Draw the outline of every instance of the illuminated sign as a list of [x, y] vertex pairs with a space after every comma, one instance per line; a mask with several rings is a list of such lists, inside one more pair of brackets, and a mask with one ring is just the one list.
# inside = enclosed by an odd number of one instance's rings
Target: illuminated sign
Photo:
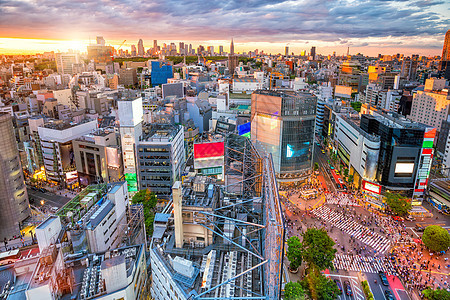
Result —
[[238, 126], [238, 134], [242, 136], [246, 136], [245, 135], [250, 133], [251, 131], [251, 122], [249, 122]]
[[395, 169], [395, 173], [405, 174], [409, 174], [413, 173], [414, 167], [414, 163], [400, 163], [400, 162], [396, 164]]
[[128, 191], [131, 192], [138, 191], [137, 182], [137, 178], [136, 173], [127, 173], [123, 175], [125, 175], [125, 179], [127, 182], [128, 187]]
[[289, 144], [287, 144], [287, 148], [286, 157], [289, 158], [293, 157], [294, 156], [294, 152], [293, 147]]
[[381, 194], [381, 186], [377, 184], [366, 181], [363, 181], [363, 190], [369, 191], [375, 193], [379, 195]]
[[434, 140], [436, 136], [436, 128], [428, 128], [425, 130], [419, 165], [416, 176], [414, 192], [413, 193], [413, 198], [412, 205], [420, 205], [422, 201], [419, 201], [423, 196], [428, 184], [428, 179], [430, 172], [433, 155], [433, 148]]
[[194, 144], [194, 157], [195, 159], [213, 157], [224, 156], [224, 142], [222, 141], [220, 142], [204, 143]]

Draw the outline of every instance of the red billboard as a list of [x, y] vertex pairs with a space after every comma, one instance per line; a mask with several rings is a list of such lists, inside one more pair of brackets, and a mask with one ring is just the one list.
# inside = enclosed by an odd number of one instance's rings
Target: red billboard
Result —
[[381, 194], [381, 185], [376, 184], [374, 183], [363, 180], [363, 183], [362, 188], [367, 191], [372, 192], [379, 195]]
[[224, 156], [224, 142], [222, 141], [220, 142], [202, 143], [198, 144], [194, 144], [194, 157], [195, 159], [204, 158], [216, 157], [220, 156]]

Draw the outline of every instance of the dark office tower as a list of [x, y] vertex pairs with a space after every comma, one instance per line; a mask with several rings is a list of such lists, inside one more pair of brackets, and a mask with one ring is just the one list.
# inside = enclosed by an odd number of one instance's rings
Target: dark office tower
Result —
[[316, 55], [316, 48], [314, 45], [311, 49], [311, 53], [310, 53], [313, 61], [314, 59], [315, 61]]
[[133, 56], [133, 57], [137, 55], [136, 46], [135, 45], [131, 45], [131, 56]]
[[450, 31], [449, 29], [446, 33], [444, 42], [442, 55], [441, 60], [439, 66], [439, 71], [441, 71], [441, 74], [445, 79], [450, 80]]
[[0, 213], [0, 239], [2, 242], [5, 238], [9, 238], [20, 234], [20, 230], [22, 223], [30, 214], [30, 210], [27, 192], [24, 181], [21, 164], [13, 127], [12, 118], [9, 113], [0, 113], [0, 135], [2, 138], [0, 145], [0, 204], [1, 208]]
[[231, 76], [233, 76], [235, 71], [235, 69], [238, 63], [238, 57], [234, 55], [234, 44], [233, 39], [232, 39], [230, 47], [230, 53], [228, 57], [228, 68]]
[[221, 46], [223, 45], [219, 46], [219, 55], [223, 55], [223, 46]]
[[414, 81], [416, 80], [417, 67], [418, 61], [418, 55], [412, 55], [412, 57], [410, 58], [404, 58], [402, 62], [401, 75], [403, 77], [407, 79], [407, 80]]
[[157, 40], [153, 40], [153, 55], [157, 54], [158, 49]]
[[145, 50], [144, 51], [143, 40], [141, 39], [139, 39], [138, 44], [138, 56], [144, 56]]
[[191, 55], [195, 53], [192, 53], [192, 44], [189, 44], [189, 54]]
[[285, 48], [285, 56], [288, 56], [289, 54], [289, 48], [287, 45]]
[[181, 55], [185, 54], [184, 51], [184, 42], [179, 42], [179, 54]]

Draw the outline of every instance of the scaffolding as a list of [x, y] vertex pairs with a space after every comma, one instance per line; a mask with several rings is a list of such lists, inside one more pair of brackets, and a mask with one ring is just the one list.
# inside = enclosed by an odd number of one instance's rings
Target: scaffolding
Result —
[[[192, 299], [280, 299], [283, 262], [285, 228], [271, 154], [259, 153], [248, 138], [233, 134], [229, 134], [226, 140], [225, 184], [222, 188], [222, 195], [221, 200], [213, 213], [204, 211], [193, 212], [207, 221], [201, 226], [214, 233], [214, 241], [212, 249], [224, 251], [220, 257], [213, 279], [217, 284], [201, 290]], [[228, 232], [233, 228], [234, 235]]]

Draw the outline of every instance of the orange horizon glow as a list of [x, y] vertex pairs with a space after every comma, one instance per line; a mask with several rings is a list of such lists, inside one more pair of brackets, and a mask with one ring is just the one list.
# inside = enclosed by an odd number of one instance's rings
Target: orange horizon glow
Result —
[[[89, 41], [80, 39], [76, 40], [50, 39], [0, 37], [0, 55], [34, 55], [39, 53], [55, 51], [55, 53], [72, 51], [82, 53], [86, 53], [88, 44], [95, 43], [95, 37]], [[397, 53], [401, 53], [406, 55], [417, 54], [421, 56], [437, 56], [441, 55], [441, 49], [422, 49], [403, 47], [385, 47], [365, 46], [363, 47], [350, 47], [351, 54], [355, 54], [360, 51], [363, 55], [375, 56], [379, 53], [386, 55], [392, 55]], [[288, 43], [291, 52], [298, 54], [303, 50], [309, 51], [310, 45], [314, 44], [318, 49], [320, 54], [325, 55], [331, 54], [335, 51], [337, 56], [345, 54], [347, 50], [347, 46], [342, 46], [332, 45], [318, 41], [313, 42], [308, 45], [299, 43]], [[284, 52], [285, 43], [254, 42], [240, 43], [235, 41], [235, 51], [247, 52], [257, 49], [262, 50], [266, 53], [270, 53], [275, 54]], [[190, 41], [195, 49], [200, 43], [205, 46], [210, 45], [214, 46], [217, 53], [219, 45], [223, 45], [225, 51], [228, 51], [229, 41], [225, 40], [211, 40], [209, 41]], [[123, 40], [106, 40], [106, 44], [117, 48], [122, 44]], [[137, 44], [137, 40], [127, 40], [121, 49], [125, 50], [129, 49], [132, 44]], [[153, 46], [153, 40], [148, 39], [144, 41], [145, 50]], [[158, 45], [165, 43], [175, 42], [173, 41], [158, 40]], [[174, 43], [178, 46], [178, 41]]]

